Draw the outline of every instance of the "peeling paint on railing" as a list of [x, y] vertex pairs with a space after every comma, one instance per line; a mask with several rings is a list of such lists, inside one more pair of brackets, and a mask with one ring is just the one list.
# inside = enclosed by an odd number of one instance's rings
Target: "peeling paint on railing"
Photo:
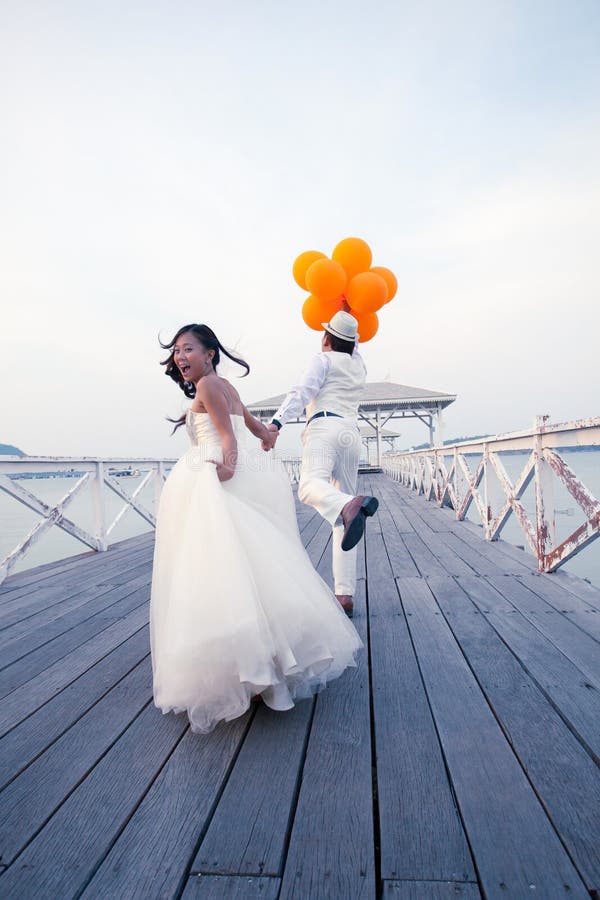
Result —
[[[600, 447], [600, 417], [582, 419], [560, 424], [549, 424], [547, 416], [536, 417], [533, 429], [415, 451], [383, 455], [382, 466], [387, 474], [441, 506], [451, 506], [458, 520], [463, 521], [472, 503], [476, 507], [486, 540], [495, 541], [513, 513], [531, 550], [537, 558], [540, 572], [553, 572], [597, 538], [600, 533], [600, 500], [593, 496], [560, 454], [559, 450], [586, 447]], [[565, 487], [587, 520], [559, 543], [553, 545], [555, 509], [552, 500], [552, 474]], [[530, 451], [524, 466], [513, 484], [506, 471], [499, 455], [507, 451]], [[493, 515], [488, 498], [488, 479], [492, 471], [504, 494], [504, 501], [497, 515]], [[535, 522], [532, 521], [520, 499], [533, 479], [535, 484]], [[467, 457], [480, 455], [480, 459], [473, 472]]]

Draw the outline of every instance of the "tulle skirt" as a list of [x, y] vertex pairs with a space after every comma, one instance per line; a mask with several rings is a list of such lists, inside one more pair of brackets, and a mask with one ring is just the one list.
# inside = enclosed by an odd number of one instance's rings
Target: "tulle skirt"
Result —
[[259, 694], [267, 705], [276, 710], [291, 709], [295, 701], [309, 696], [356, 663], [356, 653], [363, 645], [357, 632], [340, 607], [333, 593], [314, 569], [299, 536], [292, 491], [282, 463], [259, 449], [241, 454], [233, 479], [220, 483], [214, 465], [205, 459], [219, 457], [220, 447], [193, 447], [176, 463], [164, 484], [158, 507], [150, 609], [154, 704], [164, 712], [187, 712], [193, 732], [209, 732], [219, 721], [235, 719], [247, 710], [253, 696]]

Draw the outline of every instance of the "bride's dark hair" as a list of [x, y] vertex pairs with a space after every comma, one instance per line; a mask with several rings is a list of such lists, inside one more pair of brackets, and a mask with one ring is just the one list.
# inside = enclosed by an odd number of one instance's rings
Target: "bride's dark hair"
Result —
[[[174, 346], [179, 337], [185, 333], [193, 333], [204, 347], [208, 350], [214, 350], [213, 363], [215, 371], [220, 362], [220, 354], [222, 353], [234, 362], [246, 369], [243, 377], [249, 373], [250, 368], [247, 362], [243, 359], [234, 355], [221, 344], [213, 330], [205, 324], [190, 324], [180, 327], [169, 343], [162, 343], [159, 336], [159, 343], [162, 348], [171, 351], [167, 359], [161, 361], [160, 365], [165, 366], [165, 374], [177, 383], [187, 398], [193, 399], [196, 394], [196, 386], [191, 382], [185, 381], [174, 360]], [[171, 435], [181, 426], [185, 424], [186, 413], [177, 419], [166, 417], [168, 421], [175, 423]]]

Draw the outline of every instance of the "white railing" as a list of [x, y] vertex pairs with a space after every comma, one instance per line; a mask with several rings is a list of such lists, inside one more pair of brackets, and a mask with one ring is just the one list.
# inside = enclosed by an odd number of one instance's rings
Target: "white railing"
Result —
[[298, 484], [300, 479], [301, 457], [280, 457], [280, 459], [287, 471], [291, 484]]
[[[559, 424], [549, 424], [547, 415], [536, 419], [532, 429], [427, 449], [386, 455], [382, 459], [382, 467], [388, 475], [436, 502], [454, 508], [456, 520], [463, 520], [474, 503], [487, 540], [496, 541], [510, 516], [514, 515], [542, 572], [553, 572], [600, 535], [600, 502], [577, 477], [558, 450], [582, 447], [600, 447], [600, 417]], [[564, 486], [583, 514], [585, 522], [560, 541], [556, 541], [555, 512], [552, 496], [552, 479], [554, 475]], [[527, 452], [527, 459], [518, 477], [512, 482], [501, 459], [502, 451]], [[535, 487], [535, 514], [533, 523], [520, 499], [533, 479]], [[504, 495], [498, 509], [493, 510], [489, 490], [491, 476]]]
[[[21, 561], [34, 544], [54, 525], [95, 551], [105, 551], [109, 548], [111, 535], [127, 511], [132, 509], [154, 528], [156, 516], [140, 501], [140, 494], [150, 483], [154, 483], [155, 497], [159, 496], [168, 469], [175, 460], [109, 458], [37, 457], [0, 457], [0, 490], [42, 517], [34, 526], [0, 562], [0, 583], [4, 580], [16, 563]], [[56, 502], [49, 504], [40, 499], [23, 485], [28, 477], [41, 477], [68, 477], [74, 482]], [[87, 530], [70, 519], [65, 513], [71, 503], [86, 490], [93, 508], [93, 530]], [[112, 521], [108, 521], [104, 494], [107, 487], [123, 501]], [[140, 479], [132, 491], [125, 490], [118, 472], [129, 474], [135, 471]]]
[[[154, 514], [141, 500], [141, 493], [151, 484], [154, 488], [154, 496], [157, 503], [165, 478], [176, 459], [119, 458], [25, 457], [0, 457], [0, 490], [39, 515], [40, 519], [34, 526], [0, 562], [0, 584], [4, 580], [16, 564], [22, 561], [30, 549], [55, 525], [91, 549], [100, 552], [108, 550], [114, 530], [128, 510], [133, 510], [154, 529], [156, 523]], [[47, 504], [24, 486], [31, 477], [33, 481], [40, 477], [62, 477], [72, 479], [72, 484], [56, 503]], [[75, 498], [81, 496], [85, 491], [93, 507], [93, 524], [90, 529], [83, 528], [67, 516], [67, 510]], [[281, 458], [292, 484], [299, 483], [300, 458]], [[124, 502], [109, 522], [105, 497], [107, 488]], [[132, 474], [137, 476], [132, 482], [133, 490], [126, 490], [124, 486], [127, 482], [126, 476]]]

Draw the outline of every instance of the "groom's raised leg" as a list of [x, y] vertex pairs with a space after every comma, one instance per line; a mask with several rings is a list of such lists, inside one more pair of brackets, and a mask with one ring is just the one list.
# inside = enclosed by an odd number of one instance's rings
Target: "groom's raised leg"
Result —
[[303, 434], [303, 451], [300, 478], [298, 489], [298, 497], [301, 501], [313, 507], [333, 526], [340, 515], [341, 510], [346, 503], [353, 498], [353, 494], [340, 489], [340, 480], [332, 481], [333, 472], [339, 465], [339, 455], [336, 430], [328, 423], [324, 426], [314, 421]]
[[[357, 548], [345, 552], [342, 548], [342, 541], [344, 536], [345, 526], [340, 514], [333, 527], [332, 550], [332, 562], [335, 590], [336, 595], [354, 597], [356, 584]], [[356, 495], [361, 446], [360, 440], [356, 427], [344, 429], [341, 447], [334, 473], [334, 484], [340, 492], [352, 498]]]

